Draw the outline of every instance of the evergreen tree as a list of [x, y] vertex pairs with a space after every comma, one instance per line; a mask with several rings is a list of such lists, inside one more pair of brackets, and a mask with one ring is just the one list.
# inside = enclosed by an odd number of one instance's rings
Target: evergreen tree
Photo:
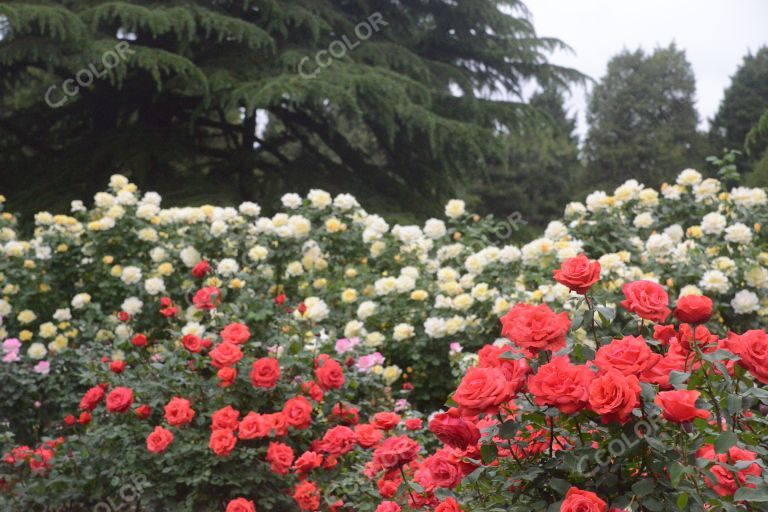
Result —
[[757, 124], [761, 116], [768, 108], [768, 47], [763, 46], [754, 55], [750, 53], [744, 57], [743, 62], [734, 75], [715, 116], [711, 121], [709, 137], [714, 151], [719, 152], [725, 148], [743, 150], [739, 163], [741, 170], [748, 172], [761, 159], [768, 145], [768, 138], [756, 138], [747, 146], [746, 139], [748, 134]]
[[587, 117], [589, 129], [584, 148], [587, 161], [587, 176], [589, 183], [608, 188], [619, 184], [631, 176], [649, 186], [656, 186], [672, 177], [682, 169], [699, 164], [701, 160], [701, 138], [697, 131], [697, 113], [694, 106], [695, 82], [693, 72], [684, 52], [673, 44], [666, 48], [658, 48], [650, 55], [639, 49], [633, 52], [625, 51], [609, 60], [607, 73], [594, 88], [590, 96]]
[[[542, 113], [537, 122], [529, 125], [523, 133], [509, 138], [510, 150], [507, 165], [493, 165], [474, 189], [479, 211], [491, 213], [502, 221], [525, 221], [524, 225], [518, 224], [517, 235], [525, 235], [533, 228], [540, 228], [561, 215], [564, 206], [571, 198], [575, 178], [579, 175], [581, 164], [579, 160], [578, 138], [575, 134], [576, 120], [565, 111], [563, 92], [555, 87], [548, 87], [531, 96], [530, 105]], [[502, 236], [510, 230], [499, 229], [499, 235]]]
[[[22, 210], [29, 200], [60, 205], [67, 196], [90, 196], [115, 171], [127, 173], [143, 187], [161, 191], [168, 199], [229, 200], [255, 199], [267, 203], [286, 189], [306, 189], [312, 186], [381, 195], [391, 202], [406, 202], [408, 210], [433, 210], [447, 193], [490, 158], [503, 156], [505, 133], [518, 133], [533, 111], [521, 101], [523, 84], [531, 80], [563, 85], [582, 77], [578, 72], [549, 64], [547, 53], [564, 45], [558, 40], [538, 36], [521, 1], [352, 0], [204, 0], [179, 2], [67, 0], [47, 3], [21, 2], [0, 4], [0, 170], [0, 185]], [[503, 94], [509, 101], [490, 100]]]

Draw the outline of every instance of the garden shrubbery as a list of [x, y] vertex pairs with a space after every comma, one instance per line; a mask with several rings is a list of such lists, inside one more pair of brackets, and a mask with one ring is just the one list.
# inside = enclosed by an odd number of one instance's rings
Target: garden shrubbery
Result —
[[113, 176], [109, 191], [95, 195], [92, 208], [75, 201], [68, 215], [39, 212], [32, 236], [22, 235], [11, 213], [2, 214], [0, 274], [3, 351], [0, 410], [4, 440], [1, 502], [12, 508], [112, 510], [127, 503], [139, 510], [405, 510], [413, 509], [462, 510], [759, 510], [766, 506], [766, 419], [768, 367], [768, 246], [762, 226], [768, 218], [768, 202], [764, 189], [732, 188], [689, 169], [659, 192], [630, 180], [610, 195], [600, 191], [566, 207], [564, 218], [549, 225], [542, 237], [519, 247], [508, 239], [514, 228], [504, 221], [473, 216], [458, 199], [447, 203], [444, 220], [431, 219], [423, 226], [391, 226], [381, 217], [365, 212], [352, 196], [313, 190], [305, 197], [285, 194], [281, 212], [262, 217], [260, 206], [163, 208], [158, 194], [140, 192], [123, 176]]

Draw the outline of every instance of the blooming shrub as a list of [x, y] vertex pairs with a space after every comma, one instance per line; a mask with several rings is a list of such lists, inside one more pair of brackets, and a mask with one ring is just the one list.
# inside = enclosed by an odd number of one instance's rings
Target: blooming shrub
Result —
[[[765, 415], [765, 320], [768, 310], [767, 200], [765, 190], [736, 187], [727, 193], [720, 183], [688, 169], [658, 192], [630, 180], [609, 195], [600, 191], [567, 206], [563, 220], [551, 222], [542, 237], [519, 247], [511, 243], [512, 224], [467, 213], [463, 201], [449, 201], [444, 220], [430, 219], [422, 226], [391, 226], [381, 217], [365, 212], [352, 196], [313, 190], [305, 197], [286, 193], [279, 212], [266, 217], [259, 206], [163, 208], [157, 193], [142, 193], [118, 174], [88, 208], [76, 200], [69, 215], [37, 213], [34, 232], [26, 238], [12, 213], [0, 215], [0, 336], [2, 343], [0, 421], [6, 463], [0, 466], [0, 505], [68, 507], [114, 500], [129, 482], [141, 508], [245, 511], [278, 509], [387, 511], [423, 507], [444, 511], [514, 509], [608, 510], [608, 506], [644, 510], [759, 507], [763, 496]], [[435, 411], [455, 388], [450, 408], [432, 416], [426, 436], [416, 410]], [[618, 439], [629, 448], [617, 455], [608, 448]], [[500, 333], [508, 341], [485, 345]]]
[[[443, 444], [425, 453], [415, 441], [391, 437], [375, 451], [366, 468], [369, 477], [393, 481], [392, 485], [382, 485], [380, 511], [430, 509], [441, 511], [533, 510], [571, 512], [706, 510], [765, 510], [768, 499], [768, 424], [765, 414], [768, 409], [768, 333], [755, 329], [739, 334], [722, 330], [710, 318], [713, 303], [705, 296], [687, 296], [676, 302], [673, 316], [665, 287], [643, 280], [626, 283], [620, 293], [594, 280], [599, 265], [580, 256], [565, 261], [553, 277], [579, 294], [571, 297], [573, 315], [552, 312], [548, 306], [515, 305], [502, 320], [504, 337], [478, 351], [478, 364], [467, 371], [449, 401], [450, 409], [432, 416], [428, 428]], [[581, 343], [566, 331], [587, 327], [593, 344]], [[605, 302], [619, 303], [621, 311], [600, 315]], [[392, 492], [402, 480], [402, 490]], [[694, 323], [674, 322], [673, 317]]]

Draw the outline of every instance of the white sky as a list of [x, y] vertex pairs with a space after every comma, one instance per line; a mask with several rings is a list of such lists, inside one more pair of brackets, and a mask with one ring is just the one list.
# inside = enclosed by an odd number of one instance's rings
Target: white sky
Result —
[[[548, 36], [560, 38], [573, 49], [575, 54], [558, 53], [551, 58], [554, 63], [573, 67], [598, 81], [605, 73], [608, 59], [625, 48], [651, 50], [658, 45], [665, 46], [674, 41], [680, 49], [684, 49], [688, 60], [692, 65], [697, 81], [697, 107], [702, 128], [714, 114], [723, 96], [723, 92], [748, 50], [755, 52], [761, 45], [768, 44], [768, 0], [523, 0], [532, 13], [534, 26], [540, 36]], [[585, 123], [586, 95], [584, 88], [574, 88], [569, 104], [570, 112], [578, 112], [578, 132], [583, 137], [587, 128]]]

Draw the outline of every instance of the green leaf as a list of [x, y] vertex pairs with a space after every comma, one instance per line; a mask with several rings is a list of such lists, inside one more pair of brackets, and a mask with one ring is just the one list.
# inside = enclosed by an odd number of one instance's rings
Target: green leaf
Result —
[[684, 493], [680, 493], [677, 498], [676, 502], [678, 509], [683, 510], [685, 509], [688, 503], [689, 499], [689, 498], [688, 494]]
[[481, 453], [481, 458], [484, 463], [488, 463], [492, 462], [497, 458], [498, 454], [498, 450], [495, 444], [487, 444], [482, 446], [480, 451]]
[[639, 481], [632, 485], [632, 490], [636, 495], [641, 496], [645, 496], [652, 493], [655, 488], [655, 482], [651, 479], [644, 479]]
[[716, 453], [721, 454], [727, 452], [731, 447], [735, 446], [738, 440], [737, 436], [734, 432], [730, 431], [726, 431], [719, 435], [714, 444], [714, 446]]
[[768, 502], [768, 486], [763, 485], [758, 488], [754, 488], [742, 487], [738, 489], [734, 495], [734, 501], [766, 502]]

